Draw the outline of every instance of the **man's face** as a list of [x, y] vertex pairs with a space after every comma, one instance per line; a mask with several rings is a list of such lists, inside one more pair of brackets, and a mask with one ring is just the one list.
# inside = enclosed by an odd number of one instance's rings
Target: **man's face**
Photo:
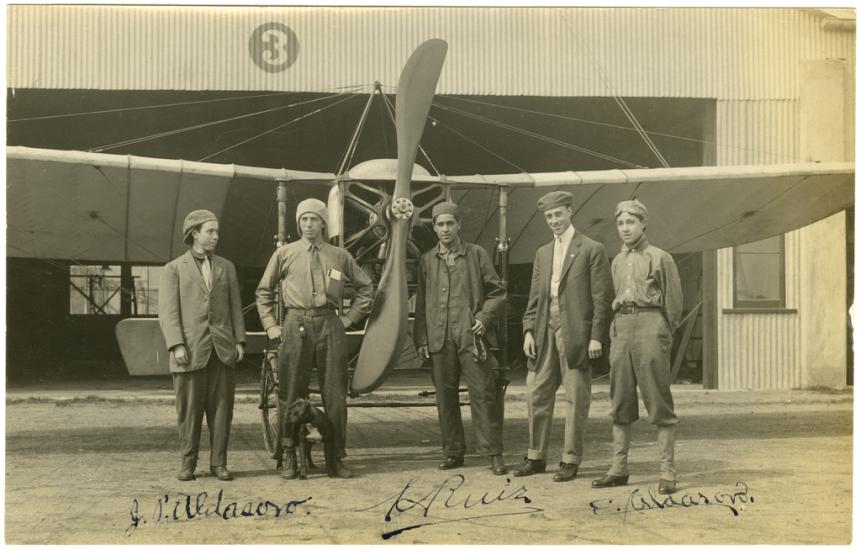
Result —
[[616, 219], [617, 229], [620, 237], [626, 245], [632, 245], [638, 241], [642, 236], [646, 226], [644, 222], [639, 218], [627, 212], [622, 212]]
[[218, 242], [219, 232], [219, 225], [217, 221], [207, 221], [201, 225], [199, 230], [193, 231], [192, 235], [194, 240], [194, 244], [195, 248], [211, 253], [214, 252]]
[[434, 230], [436, 233], [440, 242], [447, 246], [455, 242], [459, 236], [460, 225], [459, 221], [451, 214], [439, 214], [434, 220]]
[[573, 210], [570, 206], [559, 206], [544, 211], [544, 216], [547, 224], [556, 236], [563, 234], [571, 225], [572, 223]]
[[302, 233], [303, 237], [312, 242], [316, 242], [321, 237], [323, 226], [323, 221], [318, 215], [311, 213], [303, 213], [299, 219], [299, 226]]

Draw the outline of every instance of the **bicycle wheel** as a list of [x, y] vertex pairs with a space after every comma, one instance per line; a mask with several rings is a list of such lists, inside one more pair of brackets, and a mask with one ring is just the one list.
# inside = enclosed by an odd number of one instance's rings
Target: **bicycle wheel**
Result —
[[272, 458], [279, 458], [278, 411], [277, 407], [278, 399], [278, 376], [277, 355], [273, 352], [266, 352], [261, 367], [261, 380], [259, 409], [261, 413], [261, 418], [265, 448]]

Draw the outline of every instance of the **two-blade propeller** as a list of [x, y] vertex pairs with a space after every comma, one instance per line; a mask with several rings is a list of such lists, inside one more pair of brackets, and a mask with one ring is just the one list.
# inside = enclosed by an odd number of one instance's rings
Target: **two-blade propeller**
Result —
[[447, 42], [434, 38], [423, 43], [413, 52], [402, 71], [398, 84], [396, 100], [396, 124], [398, 148], [398, 170], [391, 208], [390, 242], [388, 252], [350, 388], [354, 394], [368, 393], [378, 387], [400, 358], [407, 332], [408, 300], [406, 277], [406, 253], [413, 207], [410, 201], [410, 184], [413, 165], [447, 50]]

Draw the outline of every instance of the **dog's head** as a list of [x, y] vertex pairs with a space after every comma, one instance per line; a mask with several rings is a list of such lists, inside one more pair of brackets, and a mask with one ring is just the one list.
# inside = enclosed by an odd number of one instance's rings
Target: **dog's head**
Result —
[[289, 405], [286, 412], [287, 418], [287, 422], [296, 424], [309, 422], [313, 417], [313, 408], [310, 402], [305, 399], [298, 399]]

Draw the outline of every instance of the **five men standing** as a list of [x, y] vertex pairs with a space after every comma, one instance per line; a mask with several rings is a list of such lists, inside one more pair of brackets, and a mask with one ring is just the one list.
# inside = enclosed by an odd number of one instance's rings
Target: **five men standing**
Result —
[[[565, 386], [566, 417], [562, 461], [553, 481], [574, 480], [583, 457], [584, 436], [591, 400], [591, 362], [601, 358], [610, 333], [610, 387], [613, 427], [613, 462], [607, 474], [591, 483], [594, 488], [627, 485], [631, 424], [639, 418], [637, 392], [639, 386], [652, 423], [657, 425], [661, 460], [660, 494], [675, 492], [674, 446], [676, 417], [670, 388], [670, 352], [683, 307], [680, 279], [671, 255], [647, 242], [647, 208], [637, 200], [622, 201], [615, 210], [617, 229], [624, 243], [611, 268], [602, 245], [577, 232], [573, 226], [573, 195], [556, 190], [541, 197], [537, 203], [555, 239], [536, 251], [528, 302], [523, 318], [523, 350], [529, 361], [526, 383], [530, 442], [524, 462], [514, 470], [515, 477], [544, 472], [557, 388]], [[442, 470], [462, 467], [466, 448], [459, 401], [460, 377], [466, 379], [478, 452], [489, 457], [494, 475], [508, 472], [502, 460], [502, 424], [493, 369], [497, 366], [487, 344], [496, 345], [496, 329], [507, 294], [484, 248], [461, 240], [458, 205], [445, 201], [433, 207], [433, 228], [440, 242], [419, 260], [414, 340], [421, 358], [432, 360], [443, 451]], [[278, 249], [270, 259], [256, 292], [257, 308], [269, 339], [279, 342], [279, 412], [307, 393], [311, 371], [316, 365], [324, 406], [333, 426], [334, 476], [353, 477], [341, 460], [346, 454], [346, 328], [360, 321], [370, 310], [373, 284], [348, 252], [325, 242], [328, 212], [323, 201], [308, 198], [297, 205], [296, 219], [301, 239]], [[212, 212], [197, 209], [186, 217], [182, 230], [189, 251], [165, 266], [159, 292], [159, 321], [168, 347], [175, 388], [182, 462], [179, 480], [194, 480], [202, 419], [205, 414], [211, 437], [211, 472], [221, 480], [232, 480], [226, 461], [235, 387], [233, 366], [244, 357], [245, 330], [235, 266], [214, 253], [218, 240], [218, 220]], [[297, 478], [296, 442], [283, 414], [279, 425], [286, 461], [283, 477]], [[351, 307], [339, 317], [346, 279], [355, 287]], [[285, 309], [280, 327], [275, 317], [276, 295]]]
[[496, 328], [504, 303], [506, 291], [494, 269], [488, 253], [480, 246], [463, 241], [459, 236], [461, 216], [455, 203], [442, 202], [432, 208], [433, 227], [439, 241], [438, 245], [423, 255], [419, 263], [416, 299], [414, 341], [422, 358], [433, 362], [432, 378], [435, 386], [444, 460], [438, 467], [443, 470], [462, 467], [465, 453], [465, 439], [460, 409], [459, 388], [461, 376], [466, 380], [477, 444], [477, 453], [489, 456], [493, 473], [499, 475], [507, 473], [502, 457], [502, 419], [498, 418], [497, 393], [493, 370], [497, 365], [492, 353], [488, 350], [485, 338], [492, 344], [496, 344]]
[[572, 224], [573, 210], [573, 194], [555, 190], [541, 197], [538, 206], [554, 236], [553, 241], [539, 248], [535, 256], [529, 298], [522, 322], [524, 334], [523, 350], [528, 359], [526, 386], [529, 423], [529, 446], [525, 460], [514, 472], [515, 477], [544, 472], [556, 392], [560, 385], [564, 385], [566, 406], [563, 450], [560, 468], [553, 479], [560, 482], [574, 479], [582, 460], [586, 425], [591, 401], [591, 361], [601, 358], [610, 319], [612, 295], [612, 284], [609, 261], [602, 245], [576, 231]]
[[215, 214], [207, 210], [195, 210], [188, 214], [183, 223], [184, 242], [191, 247], [186, 253], [168, 263], [163, 269], [159, 292], [159, 323], [169, 351], [169, 367], [173, 377], [178, 420], [181, 467], [177, 478], [182, 481], [193, 480], [198, 457], [202, 421], [205, 414], [210, 435], [210, 466], [212, 474], [224, 482], [233, 478], [226, 467], [227, 451], [233, 412], [235, 385], [234, 367], [244, 356], [245, 329], [236, 269], [230, 261], [214, 254], [218, 241], [219, 224]]

